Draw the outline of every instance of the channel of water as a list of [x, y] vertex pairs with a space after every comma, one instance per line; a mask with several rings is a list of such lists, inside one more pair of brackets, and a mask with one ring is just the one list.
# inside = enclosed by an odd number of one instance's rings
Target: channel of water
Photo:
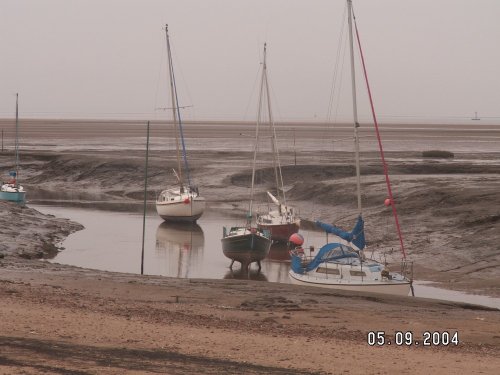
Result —
[[[221, 246], [222, 228], [243, 224], [243, 219], [226, 218], [217, 213], [208, 211], [196, 223], [185, 225], [166, 223], [154, 213], [148, 214], [146, 218], [144, 269], [145, 274], [185, 278], [210, 278], [215, 279], [244, 278], [272, 282], [289, 283], [288, 272], [290, 265], [288, 251], [285, 246], [273, 246], [269, 255], [262, 263], [262, 270], [258, 273], [257, 266], [253, 264], [248, 275], [242, 275], [239, 271], [239, 264], [235, 264], [233, 271], [229, 269], [230, 260], [223, 255]], [[142, 229], [143, 216], [139, 214], [54, 206], [29, 205], [43, 213], [71, 219], [84, 225], [85, 229], [72, 234], [61, 244], [64, 249], [51, 262], [95, 269], [139, 274], [141, 269]], [[425, 281], [414, 281], [415, 296], [476, 304], [500, 309], [500, 299], [437, 288]], [[311, 244], [318, 248], [325, 243], [325, 233], [301, 229], [300, 233], [304, 236], [306, 243]]]

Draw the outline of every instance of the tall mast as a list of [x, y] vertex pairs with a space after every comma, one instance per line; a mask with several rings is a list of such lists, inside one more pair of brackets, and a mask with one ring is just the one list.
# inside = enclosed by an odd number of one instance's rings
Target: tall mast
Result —
[[16, 110], [15, 131], [15, 164], [16, 182], [18, 179], [19, 159], [19, 146], [18, 125], [18, 93], [16, 93]]
[[271, 102], [267, 70], [267, 44], [264, 44], [263, 74], [264, 78], [265, 93], [267, 100], [267, 106], [269, 123], [271, 135], [271, 145], [273, 157], [273, 165], [276, 183], [276, 191], [278, 200], [281, 200], [281, 196], [283, 198], [283, 202], [286, 206], [286, 203], [284, 193], [280, 194], [280, 187], [282, 191], [283, 184], [283, 180], [281, 172], [281, 167], [279, 157], [279, 151], [277, 145], [277, 140], [272, 111], [271, 106]]
[[186, 149], [186, 145], [184, 141], [184, 135], [182, 127], [181, 111], [179, 105], [179, 98], [177, 95], [177, 84], [175, 83], [174, 64], [172, 57], [172, 52], [170, 48], [170, 39], [168, 36], [168, 25], [166, 25], [165, 30], [167, 37], [168, 64], [169, 68], [170, 86], [172, 101], [172, 110], [174, 117], [175, 145], [177, 149], [177, 161], [179, 172], [179, 180], [181, 187], [184, 182], [182, 175], [181, 160], [179, 138], [182, 146], [182, 157], [184, 160], [184, 168], [186, 172], [189, 186], [191, 186], [191, 178], [189, 174], [189, 166], [187, 160]]
[[[251, 190], [250, 195], [249, 210], [248, 221], [251, 221], [252, 214], [253, 208], [253, 200], [255, 180], [255, 173], [257, 153], [258, 149], [259, 135], [259, 130], [261, 121], [263, 100], [263, 96], [265, 77], [264, 70], [261, 76], [259, 95], [258, 107], [258, 111], [256, 124], [256, 128], [255, 139], [253, 160], [252, 167], [252, 171]], [[264, 60], [263, 69], [265, 69], [266, 49], [266, 44], [264, 44]]]
[[357, 203], [360, 216], [362, 212], [361, 197], [360, 168], [359, 145], [359, 137], [358, 130], [359, 126], [357, 109], [356, 86], [355, 76], [354, 57], [354, 48], [352, 17], [352, 0], [347, 0], [348, 8], [348, 15], [349, 35], [350, 47], [351, 73], [352, 93], [353, 109], [354, 131], [355, 152], [356, 174], [357, 196]]
[[178, 123], [177, 118], [178, 112], [176, 96], [175, 89], [175, 84], [173, 70], [173, 64], [170, 45], [168, 30], [168, 23], [165, 28], [166, 33], [167, 53], [168, 62], [169, 70], [169, 76], [171, 96], [171, 102], [173, 118], [173, 124], [175, 136], [178, 168], [179, 183], [182, 187], [183, 183], [183, 177], [181, 165], [180, 149], [179, 138]]

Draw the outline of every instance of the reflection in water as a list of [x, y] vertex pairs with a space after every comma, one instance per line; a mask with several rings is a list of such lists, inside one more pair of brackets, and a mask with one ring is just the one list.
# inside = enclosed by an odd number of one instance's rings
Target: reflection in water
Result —
[[260, 270], [256, 269], [249, 268], [249, 269], [244, 268], [240, 268], [235, 270], [230, 269], [226, 274], [223, 279], [238, 279], [251, 280], [264, 281], [268, 281], [267, 277]]
[[166, 267], [165, 274], [175, 277], [185, 278], [190, 277], [190, 267], [196, 267], [201, 264], [203, 260], [204, 238], [204, 234], [202, 229], [197, 223], [180, 223], [162, 222], [158, 227], [156, 233], [156, 254], [158, 262], [161, 262]]
[[[140, 257], [142, 242], [142, 215], [126, 213], [101, 211], [77, 208], [29, 205], [44, 213], [62, 217], [66, 217], [83, 224], [85, 229], [69, 235], [61, 245], [65, 248], [51, 262], [109, 271], [140, 273]], [[146, 222], [145, 265], [146, 274], [155, 275], [218, 279], [244, 277], [237, 272], [228, 273], [228, 259], [223, 255], [220, 243], [220, 229], [224, 226], [229, 226], [233, 222], [207, 211], [199, 222], [200, 226], [186, 223], [185, 225], [161, 223], [156, 214], [149, 216]], [[288, 253], [283, 246], [272, 246], [268, 259], [264, 259], [260, 275], [251, 271], [247, 278], [265, 280], [272, 282], [289, 283], [288, 272], [291, 264], [286, 258]], [[493, 307], [500, 308], [500, 299], [477, 296], [432, 287], [422, 282], [415, 281], [415, 292], [418, 297], [435, 298], [472, 303]], [[324, 233], [301, 229], [300, 231], [306, 239], [306, 243], [313, 244], [318, 249], [325, 241]]]
[[274, 243], [271, 247], [267, 259], [273, 261], [279, 261], [281, 262], [286, 261], [290, 261], [289, 248], [288, 244], [284, 243]]

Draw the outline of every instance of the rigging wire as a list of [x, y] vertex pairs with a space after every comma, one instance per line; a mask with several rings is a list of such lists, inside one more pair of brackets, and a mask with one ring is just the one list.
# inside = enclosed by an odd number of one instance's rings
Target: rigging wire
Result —
[[[335, 149], [334, 134], [335, 125], [337, 122], [338, 113], [340, 104], [340, 96], [343, 80], [343, 75], [341, 74], [344, 70], [344, 66], [347, 48], [346, 28], [346, 20], [347, 4], [346, 2], [342, 16], [338, 42], [331, 88], [326, 118], [327, 130], [330, 123], [331, 134], [325, 134], [325, 139], [332, 139], [332, 153]], [[332, 120], [332, 115], [333, 107], [335, 107], [333, 121]]]
[[178, 125], [181, 141], [184, 164], [186, 171], [188, 182], [188, 186], [191, 186], [190, 172], [188, 163], [187, 158], [185, 143], [183, 131], [182, 122], [179, 105], [177, 90], [177, 85], [174, 73], [173, 64], [172, 52], [170, 47], [168, 31], [167, 32], [167, 46], [169, 54], [168, 59], [169, 57], [169, 63], [170, 75], [172, 82], [174, 88], [173, 93], [175, 96], [175, 105], [179, 124]]
[[156, 110], [155, 110], [158, 106], [158, 98], [160, 86], [161, 79], [162, 75], [165, 53], [166, 51], [166, 47], [163, 40], [161, 40], [161, 46], [160, 51], [161, 49], [160, 59], [160, 63], [158, 68], [158, 72], [156, 89], [154, 102], [155, 104], [153, 110], [155, 120], [156, 118], [157, 120], [158, 114]]
[[246, 120], [249, 110], [256, 88], [261, 69], [262, 64], [260, 64], [256, 74], [255, 78], [251, 91], [244, 114], [243, 119], [243, 121], [247, 121]]
[[[184, 76], [182, 68], [182, 64], [177, 64], [176, 67], [178, 68], [176, 69], [180, 71], [182, 85], [185, 92], [190, 103], [194, 103], [191, 93], [187, 84], [187, 81]], [[192, 108], [191, 119], [191, 120], [195, 121], [196, 117], [195, 113], [196, 107], [192, 104], [188, 104], [190, 105], [179, 106], [178, 104], [178, 108], [182, 109], [187, 108]], [[177, 59], [174, 54], [173, 58], [174, 57], [175, 61], [179, 60]]]
[[[281, 195], [285, 207], [287, 206], [284, 188], [283, 178], [280, 159], [278, 144], [276, 135], [276, 131], [273, 114], [271, 107], [271, 97], [269, 78], [268, 80], [267, 62], [265, 62], [264, 78], [265, 82], [265, 94], [267, 101], [267, 107], [268, 121], [270, 126], [272, 153], [273, 151], [273, 160], [276, 183], [276, 192], [279, 201]], [[281, 194], [279, 192], [281, 186]], [[276, 100], [275, 103], [276, 106]]]
[[[329, 103], [328, 106], [326, 118], [326, 122], [329, 122], [331, 120], [331, 116], [333, 104], [335, 98], [335, 94], [337, 87], [336, 83], [339, 72], [339, 65], [340, 57], [342, 50], [345, 57], [345, 52], [346, 48], [344, 48], [345, 43], [344, 38], [344, 33], [346, 28], [345, 24], [347, 5], [345, 5], [344, 8], [340, 30], [336, 56], [334, 71], [330, 93]], [[343, 63], [344, 57], [342, 59], [342, 69], [343, 67]], [[340, 79], [342, 81], [342, 75]]]
[[371, 109], [378, 142], [386, 181], [387, 189], [391, 203], [393, 214], [395, 220], [396, 226], [398, 233], [403, 259], [406, 259], [406, 255], [402, 236], [395, 204], [393, 197], [391, 185], [389, 177], [387, 164], [385, 160], [382, 144], [381, 140], [372, 96], [367, 74], [364, 58], [363, 52], [361, 46], [360, 37], [356, 21], [355, 15], [353, 10], [353, 19], [355, 28], [358, 47], [362, 64], [365, 81], [367, 88], [370, 105]]

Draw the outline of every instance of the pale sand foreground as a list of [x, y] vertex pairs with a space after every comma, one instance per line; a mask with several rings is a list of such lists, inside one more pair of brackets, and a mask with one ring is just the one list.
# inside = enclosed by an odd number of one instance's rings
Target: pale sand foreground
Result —
[[[35, 273], [31, 261], [4, 261], [0, 274], [0, 373], [17, 374], [69, 373], [74, 374], [160, 373], [169, 374], [300, 374], [325, 373], [378, 374], [392, 373], [413, 374], [498, 374], [500, 367], [500, 312], [453, 303], [375, 295], [352, 295], [313, 288], [250, 281], [186, 280], [97, 272], [51, 264]], [[459, 331], [460, 345], [451, 347], [400, 347], [394, 346], [372, 347], [367, 344], [367, 331], [384, 330], [389, 341], [396, 331], [412, 331], [420, 342], [423, 331]]]

